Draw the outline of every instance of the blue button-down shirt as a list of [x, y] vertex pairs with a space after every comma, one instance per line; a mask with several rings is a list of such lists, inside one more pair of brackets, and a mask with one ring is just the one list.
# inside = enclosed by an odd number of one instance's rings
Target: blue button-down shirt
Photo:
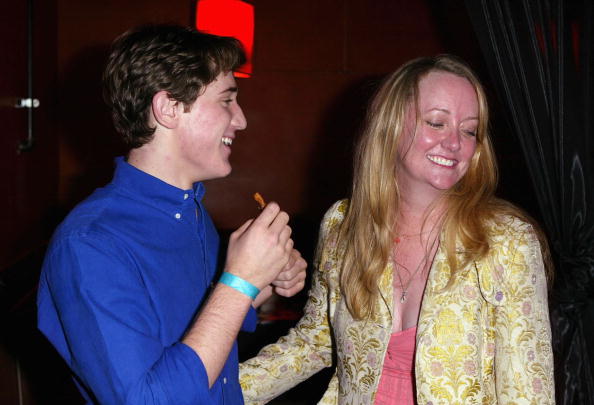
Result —
[[[219, 377], [210, 390], [206, 372], [199, 356], [181, 340], [193, 321], [208, 291], [216, 270], [219, 241], [213, 223], [200, 202], [205, 190], [200, 182], [191, 190], [178, 189], [135, 168], [119, 157], [113, 182], [98, 190], [74, 209], [56, 231], [46, 255], [38, 292], [38, 326], [56, 348], [77, 376], [77, 381], [89, 403], [114, 404], [242, 404], [243, 400], [238, 380], [237, 348], [235, 344]], [[254, 330], [256, 322], [255, 311], [251, 308], [243, 326], [243, 330]]]

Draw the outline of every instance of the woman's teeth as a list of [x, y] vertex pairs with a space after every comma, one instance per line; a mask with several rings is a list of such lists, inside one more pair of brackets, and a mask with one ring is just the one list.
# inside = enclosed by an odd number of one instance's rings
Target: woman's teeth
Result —
[[455, 164], [455, 160], [452, 160], [437, 156], [428, 155], [427, 158], [431, 161], [440, 165], [451, 167]]
[[232, 138], [224, 137], [222, 139], [222, 143], [227, 146], [231, 146], [233, 141]]

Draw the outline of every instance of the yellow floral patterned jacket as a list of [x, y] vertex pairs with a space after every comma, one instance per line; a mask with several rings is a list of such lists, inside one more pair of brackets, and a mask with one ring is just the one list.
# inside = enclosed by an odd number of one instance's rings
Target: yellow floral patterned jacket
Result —
[[[491, 250], [487, 257], [462, 269], [448, 290], [442, 290], [450, 275], [443, 248], [438, 249], [429, 277], [421, 308], [416, 340], [415, 372], [418, 405], [493, 404], [524, 404], [545, 405], [554, 403], [553, 366], [545, 274], [538, 240], [531, 226], [514, 218], [507, 217], [492, 226]], [[339, 288], [340, 249], [336, 242], [337, 230], [347, 208], [347, 200], [337, 202], [327, 213], [322, 224], [312, 284], [302, 320], [276, 343], [267, 346], [255, 357], [240, 365], [240, 380], [246, 404], [264, 404], [325, 367], [331, 366], [335, 355], [336, 370], [320, 404], [373, 404], [392, 327], [393, 292], [392, 285], [393, 270], [390, 263], [382, 276], [376, 314], [372, 320], [355, 321], [347, 309]]]

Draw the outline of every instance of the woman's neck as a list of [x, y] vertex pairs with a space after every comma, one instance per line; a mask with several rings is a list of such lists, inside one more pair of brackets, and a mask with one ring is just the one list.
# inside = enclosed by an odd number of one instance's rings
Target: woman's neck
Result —
[[398, 215], [396, 221], [396, 227], [395, 231], [397, 235], [404, 235], [427, 234], [427, 237], [439, 228], [445, 209], [445, 203], [439, 199], [432, 201], [425, 201], [418, 199], [417, 198], [400, 198]]

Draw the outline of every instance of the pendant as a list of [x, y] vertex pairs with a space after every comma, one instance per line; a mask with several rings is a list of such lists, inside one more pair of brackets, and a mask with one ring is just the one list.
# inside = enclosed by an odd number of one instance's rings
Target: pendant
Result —
[[400, 302], [403, 303], [407, 300], [406, 299], [407, 291], [403, 291], [401, 297]]

